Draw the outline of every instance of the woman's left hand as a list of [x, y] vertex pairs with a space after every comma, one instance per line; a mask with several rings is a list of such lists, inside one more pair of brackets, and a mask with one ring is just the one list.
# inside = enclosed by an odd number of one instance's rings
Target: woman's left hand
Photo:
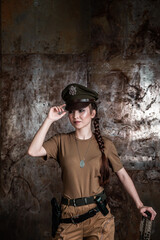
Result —
[[151, 213], [151, 220], [154, 220], [157, 214], [152, 207], [145, 206], [141, 206], [143, 207], [139, 208], [140, 213], [144, 216], [147, 217], [147, 214], [144, 212], [147, 211]]

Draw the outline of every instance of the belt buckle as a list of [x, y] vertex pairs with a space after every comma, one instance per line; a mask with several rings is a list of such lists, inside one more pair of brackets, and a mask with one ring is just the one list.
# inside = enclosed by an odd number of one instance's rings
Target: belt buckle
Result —
[[87, 203], [87, 198], [85, 196], [84, 201], [87, 206], [88, 201]]
[[72, 223], [75, 224], [76, 224], [74, 220], [74, 218], [71, 218]]
[[75, 221], [75, 219], [79, 217], [79, 215], [75, 215], [77, 216], [71, 217], [71, 220], [73, 224], [77, 224]]
[[73, 199], [73, 203], [74, 207], [78, 206], [76, 205], [76, 201], [77, 200]]

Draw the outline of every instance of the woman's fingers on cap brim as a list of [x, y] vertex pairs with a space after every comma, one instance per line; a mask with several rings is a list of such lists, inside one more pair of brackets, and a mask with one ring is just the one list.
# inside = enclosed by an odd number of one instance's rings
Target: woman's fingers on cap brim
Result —
[[54, 106], [53, 109], [53, 110], [58, 111], [58, 107]]
[[64, 109], [66, 105], [67, 104], [62, 104], [64, 105], [60, 105], [59, 107]]
[[66, 112], [62, 111], [64, 112], [60, 111], [62, 112], [58, 112], [58, 115], [61, 115], [62, 117], [68, 112], [64, 111]]

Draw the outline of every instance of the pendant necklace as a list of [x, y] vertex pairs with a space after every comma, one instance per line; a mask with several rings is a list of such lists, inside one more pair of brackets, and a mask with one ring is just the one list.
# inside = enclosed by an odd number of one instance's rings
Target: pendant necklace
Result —
[[87, 154], [91, 141], [92, 137], [91, 138], [89, 142], [85, 153], [83, 159], [81, 158], [79, 150], [77, 140], [75, 136], [75, 138], [76, 144], [79, 157], [80, 161], [80, 166], [82, 169], [85, 165], [85, 158]]

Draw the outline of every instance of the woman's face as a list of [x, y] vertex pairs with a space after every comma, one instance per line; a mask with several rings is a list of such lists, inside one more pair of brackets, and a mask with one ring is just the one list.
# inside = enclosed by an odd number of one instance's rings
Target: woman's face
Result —
[[69, 111], [69, 115], [68, 113], [69, 119], [70, 121], [74, 128], [75, 127], [76, 129], [80, 129], [85, 127], [88, 126], [90, 127], [91, 123], [91, 121], [95, 116], [96, 112], [95, 110], [91, 110], [90, 106], [87, 106], [87, 107], [79, 109], [80, 110], [75, 110]]

